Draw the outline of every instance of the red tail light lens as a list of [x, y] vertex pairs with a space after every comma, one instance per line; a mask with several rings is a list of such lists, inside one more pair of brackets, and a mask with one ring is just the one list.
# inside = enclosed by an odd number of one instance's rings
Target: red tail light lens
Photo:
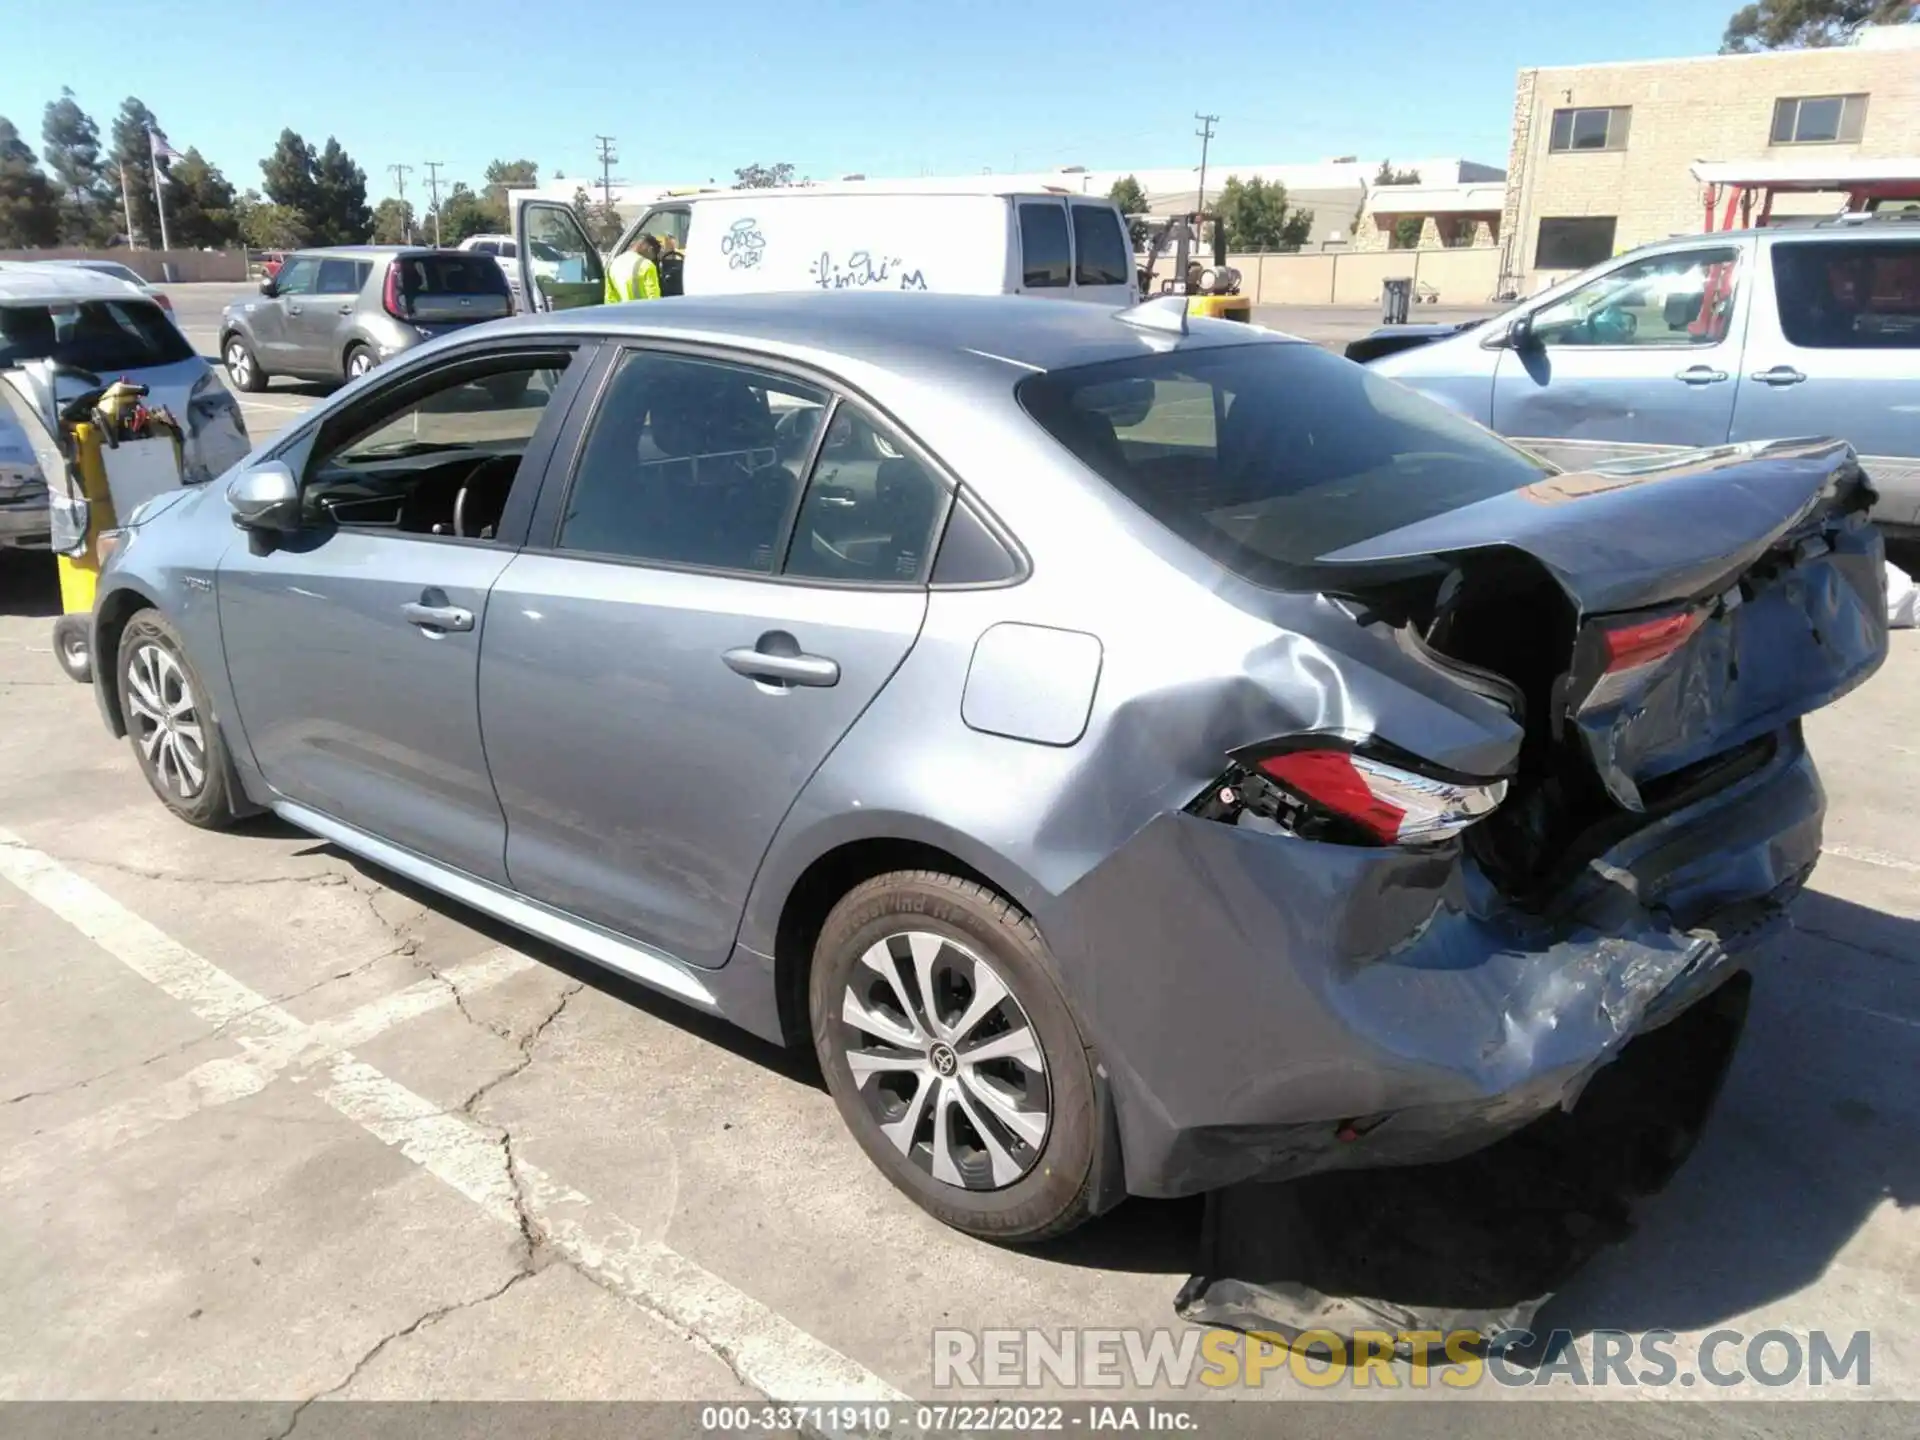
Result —
[[173, 309], [170, 298], [165, 293], [154, 292], [153, 297], [156, 304], [171, 315]]
[[1452, 837], [1494, 810], [1507, 793], [1505, 780], [1471, 783], [1435, 779], [1342, 750], [1302, 749], [1269, 756], [1254, 762], [1258, 771], [1296, 796], [1339, 817], [1381, 844], [1421, 844]]
[[401, 283], [401, 264], [396, 261], [390, 263], [384, 280], [382, 302], [383, 309], [394, 318], [406, 321], [411, 318], [406, 305]]
[[1605, 655], [1605, 673], [1611, 674], [1638, 668], [1670, 656], [1688, 641], [1705, 623], [1706, 611], [1695, 609], [1604, 628], [1600, 633]]

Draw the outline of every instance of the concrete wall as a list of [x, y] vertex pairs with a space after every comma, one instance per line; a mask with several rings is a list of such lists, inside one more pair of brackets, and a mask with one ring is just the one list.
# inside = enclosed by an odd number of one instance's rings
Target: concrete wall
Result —
[[[1703, 193], [1689, 171], [1695, 161], [1791, 160], [1807, 162], [1920, 155], [1920, 48], [1834, 48], [1520, 71], [1515, 101], [1506, 211], [1507, 275], [1528, 292], [1548, 277], [1533, 266], [1541, 218], [1615, 216], [1617, 249], [1704, 229]], [[1869, 96], [1859, 143], [1773, 145], [1770, 140], [1775, 101], [1782, 98], [1857, 93]], [[1632, 107], [1626, 147], [1616, 151], [1550, 152], [1551, 120], [1557, 108]], [[1838, 211], [1845, 198], [1836, 192], [1813, 204], [1814, 211]]]
[[1383, 279], [1414, 278], [1418, 295], [1431, 286], [1441, 304], [1474, 305], [1485, 303], [1494, 291], [1499, 275], [1500, 250], [1490, 245], [1470, 248], [1440, 248], [1377, 252], [1230, 254], [1227, 262], [1242, 272], [1242, 289], [1257, 305], [1377, 305]]
[[120, 248], [100, 250], [67, 247], [41, 250], [0, 251], [0, 261], [42, 261], [56, 259], [99, 259], [124, 264], [150, 282], [159, 282], [166, 278], [162, 268], [163, 264], [172, 266], [175, 279], [182, 282], [222, 281], [245, 281], [248, 277], [248, 261], [244, 252], [181, 250], [163, 251]]

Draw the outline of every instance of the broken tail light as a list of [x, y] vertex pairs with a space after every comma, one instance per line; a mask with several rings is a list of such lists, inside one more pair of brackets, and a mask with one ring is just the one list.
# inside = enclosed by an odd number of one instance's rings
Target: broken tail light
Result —
[[1656, 617], [1606, 626], [1598, 632], [1605, 659], [1604, 673], [1612, 674], [1641, 667], [1666, 658], [1683, 646], [1705, 624], [1706, 612], [1701, 609], [1690, 609]]
[[1297, 748], [1257, 755], [1241, 762], [1190, 810], [1209, 818], [1294, 834], [1303, 838], [1362, 845], [1422, 845], [1452, 838], [1496, 809], [1506, 794], [1507, 781], [1442, 778], [1333, 745]]

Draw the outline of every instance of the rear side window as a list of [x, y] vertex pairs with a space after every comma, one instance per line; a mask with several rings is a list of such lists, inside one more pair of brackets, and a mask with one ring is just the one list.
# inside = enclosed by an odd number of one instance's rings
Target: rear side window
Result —
[[732, 365], [657, 353], [631, 352], [624, 358], [597, 413], [568, 498], [558, 539], [561, 549], [670, 565], [770, 574], [779, 567], [787, 529], [813, 438], [829, 397], [803, 383]]
[[1777, 243], [1772, 250], [1775, 291], [1783, 334], [1792, 346], [1815, 349], [1920, 349], [1920, 239], [1862, 243]]
[[189, 360], [195, 352], [179, 331], [153, 302], [132, 299], [0, 306], [0, 365], [51, 359], [100, 374], [104, 382], [121, 372]]
[[503, 295], [508, 293], [507, 281], [501, 268], [492, 257], [475, 253], [438, 253], [405, 256], [394, 262], [400, 267], [404, 292], [409, 296], [438, 295]]
[[1020, 204], [1019, 209], [1023, 270], [1023, 286], [1027, 288], [1064, 288], [1070, 283], [1071, 259], [1065, 207], [1058, 203], [1036, 202]]
[[473, 253], [483, 254], [493, 256], [499, 254], [499, 249], [496, 243], [491, 241], [478, 241], [471, 248]]
[[925, 580], [933, 533], [945, 507], [946, 491], [941, 481], [909, 453], [904, 443], [844, 404], [833, 413], [809, 482], [784, 570], [788, 575], [847, 583], [886, 585], [914, 584]]
[[1334, 551], [1542, 479], [1552, 472], [1505, 442], [1410, 390], [1310, 345], [1273, 343], [1182, 351], [1036, 375], [1019, 385], [1019, 401], [1039, 424], [1122, 495], [1191, 544], [1253, 583], [1288, 589], [1338, 588], [1340, 570], [1315, 563]]
[[330, 258], [321, 260], [315, 289], [318, 294], [356, 294], [364, 283], [367, 272], [361, 263], [349, 259]]
[[1075, 280], [1078, 285], [1125, 285], [1132, 282], [1133, 261], [1123, 228], [1114, 212], [1106, 207], [1078, 204], [1071, 207], [1075, 256]]

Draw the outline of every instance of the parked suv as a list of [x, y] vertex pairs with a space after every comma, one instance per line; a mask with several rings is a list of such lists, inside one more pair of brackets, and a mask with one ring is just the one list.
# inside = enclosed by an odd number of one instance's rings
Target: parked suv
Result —
[[1891, 535], [1920, 536], [1920, 427], [1912, 406], [1920, 378], [1920, 222], [1888, 218], [1704, 235], [1645, 246], [1581, 274], [1503, 314], [1424, 345], [1371, 359], [1382, 347], [1417, 338], [1385, 331], [1350, 345], [1348, 353], [1570, 469], [1683, 449], [1786, 436], [1835, 435], [1852, 443], [1880, 496], [1872, 515]]
[[221, 323], [220, 355], [236, 389], [261, 391], [272, 377], [282, 375], [311, 380], [353, 380], [383, 361], [439, 335], [511, 313], [513, 300], [498, 262], [485, 255], [402, 246], [345, 246], [291, 253], [277, 274], [261, 282], [261, 299], [238, 301], [227, 307]]

